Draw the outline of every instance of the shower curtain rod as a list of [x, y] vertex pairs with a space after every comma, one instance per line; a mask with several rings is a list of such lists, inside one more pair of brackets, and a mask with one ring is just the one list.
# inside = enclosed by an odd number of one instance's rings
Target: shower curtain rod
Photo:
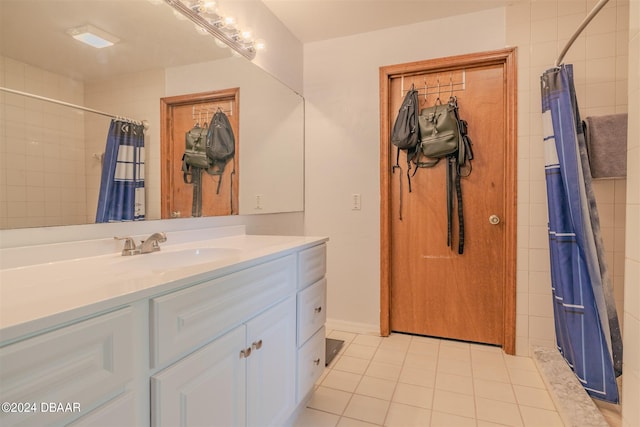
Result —
[[555, 62], [555, 67], [557, 67], [561, 64], [564, 57], [569, 49], [584, 29], [605, 5], [609, 0], [600, 0], [589, 13], [582, 22], [573, 35], [569, 40]]
[[3, 87], [0, 87], [0, 91], [11, 93], [28, 97], [52, 103], [68, 107], [101, 115], [109, 117], [116, 119], [124, 120], [133, 123], [143, 125], [145, 130], [149, 129], [149, 125], [146, 120], [140, 121], [121, 116], [119, 116], [82, 106], [62, 101], [55, 99], [16, 90]]

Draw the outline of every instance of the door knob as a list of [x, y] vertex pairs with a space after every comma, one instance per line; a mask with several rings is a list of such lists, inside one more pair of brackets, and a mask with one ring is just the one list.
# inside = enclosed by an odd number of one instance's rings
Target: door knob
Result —
[[496, 225], [500, 222], [500, 218], [496, 215], [494, 214], [490, 216], [489, 219], [490, 224], [495, 225]]

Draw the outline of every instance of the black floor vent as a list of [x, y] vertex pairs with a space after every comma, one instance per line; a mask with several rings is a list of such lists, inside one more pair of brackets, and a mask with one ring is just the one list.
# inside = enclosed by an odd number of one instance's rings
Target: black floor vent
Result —
[[325, 366], [328, 366], [341, 349], [345, 341], [328, 338], [326, 338], [326, 347]]

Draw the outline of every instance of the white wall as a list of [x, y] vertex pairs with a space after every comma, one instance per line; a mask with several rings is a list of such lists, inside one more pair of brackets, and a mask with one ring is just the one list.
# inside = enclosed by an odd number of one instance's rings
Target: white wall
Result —
[[[394, 64], [500, 48], [505, 44], [504, 9], [493, 9], [488, 11], [336, 39], [306, 44], [304, 51], [304, 93], [307, 101], [306, 132], [305, 233], [311, 235], [330, 235], [328, 255], [328, 318], [362, 329], [379, 331], [379, 202], [379, 67]], [[362, 210], [351, 211], [351, 196], [354, 192], [361, 194]], [[450, 31], [451, 28], [476, 28], [482, 23], [481, 38], [464, 31]]]

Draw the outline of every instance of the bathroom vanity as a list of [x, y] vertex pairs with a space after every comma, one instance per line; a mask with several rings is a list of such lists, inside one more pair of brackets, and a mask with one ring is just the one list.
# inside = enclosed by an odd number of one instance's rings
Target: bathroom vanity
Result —
[[[3, 403], [0, 425], [151, 426], [201, 425], [242, 426], [283, 426], [292, 423], [298, 410], [303, 408], [315, 382], [324, 369], [326, 301], [326, 238], [244, 235], [242, 227], [167, 233], [168, 240], [157, 253], [124, 257], [119, 252], [20, 266], [20, 254], [4, 248], [0, 284], [0, 399]], [[82, 242], [84, 252], [93, 254], [115, 246], [105, 239], [101, 242]], [[47, 255], [33, 254], [35, 261]]]

